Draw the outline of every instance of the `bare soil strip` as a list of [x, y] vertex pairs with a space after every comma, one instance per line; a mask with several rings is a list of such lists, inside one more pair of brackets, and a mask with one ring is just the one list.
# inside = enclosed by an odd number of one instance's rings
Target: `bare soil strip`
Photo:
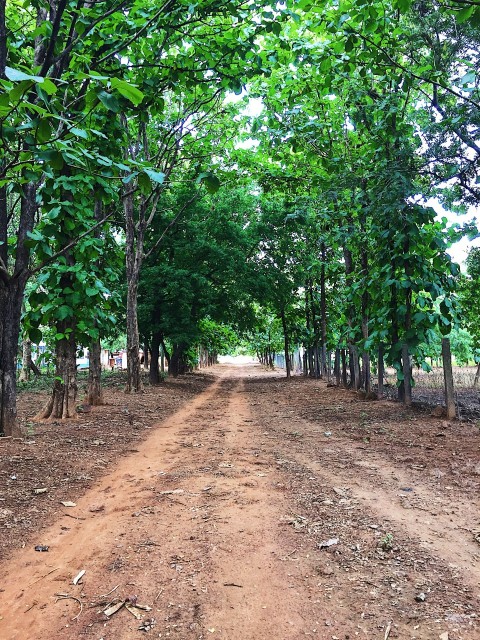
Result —
[[[480, 588], [479, 544], [474, 539], [479, 507], [474, 475], [464, 479], [445, 470], [453, 449], [465, 461], [472, 454], [434, 437], [440, 423], [411, 414], [401, 417], [401, 425], [415, 418], [427, 442], [443, 447], [421, 464], [404, 451], [405, 433], [397, 424], [396, 406], [390, 403], [361, 403], [350, 393], [326, 388], [325, 384], [293, 379], [290, 384], [256, 368], [216, 367], [217, 381], [153, 430], [136, 451], [120, 461], [54, 524], [42, 531], [42, 543], [49, 546], [49, 552], [35, 552], [31, 544], [16, 553], [1, 567], [0, 639], [89, 638], [127, 640], [147, 634], [149, 638], [278, 640], [312, 637], [331, 640], [358, 638], [407, 638], [433, 640], [448, 632], [449, 640], [473, 640], [480, 637], [477, 625]], [[115, 599], [149, 606], [140, 620], [123, 607], [109, 618], [102, 611]], [[366, 444], [365, 424], [381, 423], [386, 432], [377, 436], [371, 431]], [[86, 571], [79, 585], [71, 581], [82, 570]]]

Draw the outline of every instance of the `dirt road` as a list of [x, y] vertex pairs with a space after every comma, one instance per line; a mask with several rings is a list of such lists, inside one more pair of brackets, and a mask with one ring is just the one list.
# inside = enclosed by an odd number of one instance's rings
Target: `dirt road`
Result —
[[[216, 367], [214, 383], [162, 423], [157, 425], [135, 452], [120, 460], [57, 521], [41, 532], [42, 543], [49, 546], [49, 552], [36, 552], [30, 543], [1, 566], [0, 638], [6, 640], [94, 638], [100, 640], [151, 638], [254, 640], [388, 638], [469, 640], [479, 638], [480, 569], [479, 436], [474, 426], [450, 425], [387, 402], [363, 403], [351, 392], [329, 388], [322, 382], [297, 379], [288, 382], [257, 367]], [[128, 603], [108, 618], [103, 612], [111, 603]], [[71, 581], [81, 570], [87, 571], [77, 586]]]

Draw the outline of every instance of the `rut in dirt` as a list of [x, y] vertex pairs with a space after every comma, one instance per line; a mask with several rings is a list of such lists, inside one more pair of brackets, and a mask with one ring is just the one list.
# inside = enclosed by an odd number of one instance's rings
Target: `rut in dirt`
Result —
[[[452, 640], [479, 638], [476, 623], [479, 589], [479, 548], [473, 535], [479, 506], [474, 482], [461, 484], [464, 503], [458, 503], [458, 477], [447, 471], [444, 440], [440, 458], [420, 467], [407, 437], [413, 419], [422, 424], [425, 442], [436, 444], [437, 423], [412, 413], [400, 417], [393, 403], [360, 403], [352, 393], [328, 388], [321, 382], [294, 378], [288, 382], [257, 367], [216, 367], [217, 381], [166, 421], [158, 425], [136, 453], [124, 459], [79, 500], [75, 509], [41, 534], [50, 547], [48, 554], [37, 554], [30, 546], [16, 553], [3, 569], [0, 630], [1, 638], [132, 638], [141, 637], [147, 620], [149, 637], [252, 639], [385, 637], [434, 639], [447, 632]], [[109, 618], [102, 612], [110, 603], [136, 597], [136, 603], [150, 607], [139, 621], [123, 607]], [[84, 569], [83, 584], [74, 586], [71, 579]], [[437, 462], [441, 465], [441, 483], [432, 481]], [[385, 433], [374, 433], [378, 422]]]

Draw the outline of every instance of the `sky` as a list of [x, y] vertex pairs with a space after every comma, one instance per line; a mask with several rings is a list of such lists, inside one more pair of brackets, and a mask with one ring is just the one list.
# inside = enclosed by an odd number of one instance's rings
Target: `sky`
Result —
[[[458, 223], [463, 224], [472, 221], [473, 218], [480, 219], [480, 211], [473, 208], [470, 208], [467, 214], [461, 215], [445, 210], [437, 200], [433, 199], [429, 199], [426, 203], [427, 206], [431, 206], [437, 213], [438, 220], [445, 216], [448, 219], [449, 223]], [[479, 247], [480, 245], [480, 237], [470, 241], [466, 236], [458, 242], [452, 245], [452, 247], [447, 251], [453, 260], [461, 265], [463, 271], [465, 269], [465, 262], [469, 249], [474, 246]]]

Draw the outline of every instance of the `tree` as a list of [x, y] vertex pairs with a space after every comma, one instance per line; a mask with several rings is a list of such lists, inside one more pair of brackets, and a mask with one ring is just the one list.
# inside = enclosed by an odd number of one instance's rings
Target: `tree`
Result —
[[478, 386], [480, 381], [480, 320], [478, 312], [478, 293], [480, 285], [480, 248], [471, 248], [466, 261], [467, 269], [467, 275], [461, 279], [460, 283], [459, 292], [460, 304], [463, 320], [472, 340], [472, 347], [474, 354], [475, 360], [478, 364], [474, 382], [474, 386]]

